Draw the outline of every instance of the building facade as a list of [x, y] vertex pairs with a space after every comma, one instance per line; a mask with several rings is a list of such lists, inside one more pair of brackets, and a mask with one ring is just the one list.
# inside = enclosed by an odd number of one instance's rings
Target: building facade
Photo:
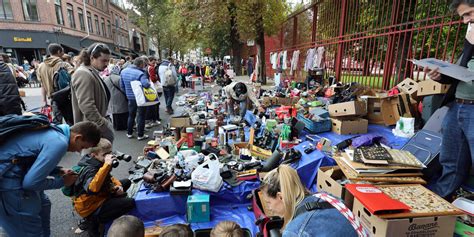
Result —
[[128, 18], [122, 3], [117, 0], [0, 0], [0, 52], [5, 52], [18, 61], [37, 59], [43, 60], [46, 55], [47, 46], [51, 43], [59, 43], [65, 48], [65, 52], [72, 52], [76, 54], [83, 48], [87, 47], [95, 42], [101, 42], [107, 44], [115, 57], [123, 57], [127, 55], [136, 56], [145, 49], [136, 51], [132, 46], [130, 38]]

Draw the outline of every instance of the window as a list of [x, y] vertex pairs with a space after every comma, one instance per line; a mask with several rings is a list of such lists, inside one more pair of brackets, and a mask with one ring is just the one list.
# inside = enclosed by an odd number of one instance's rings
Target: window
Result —
[[100, 30], [99, 19], [97, 15], [95, 15], [95, 21], [96, 31], [99, 36], [100, 34]]
[[37, 0], [22, 0], [22, 7], [25, 21], [39, 21], [38, 11], [37, 6]]
[[55, 10], [57, 22], [57, 24], [64, 25], [63, 15], [62, 13], [61, 0], [55, 0]]
[[111, 28], [111, 24], [110, 20], [107, 20], [107, 31], [108, 37], [111, 37], [112, 35]]
[[69, 23], [69, 25], [70, 27], [75, 29], [76, 28], [74, 16], [73, 7], [71, 4], [67, 4], [67, 15]]
[[91, 13], [89, 12], [87, 12], [87, 22], [88, 28], [90, 33], [93, 33], [93, 30], [92, 23], [93, 25], [92, 20]]
[[101, 25], [102, 35], [107, 36], [106, 30], [105, 27], [105, 22], [104, 18], [102, 18]]
[[96, 6], [97, 6], [97, 1], [95, 0], [93, 0], [93, 5]]
[[118, 28], [120, 27], [119, 22], [118, 16], [116, 14], [115, 17], [115, 27]]
[[83, 10], [80, 8], [78, 8], [78, 14], [80, 26], [80, 29], [83, 31], [85, 31], [85, 27], [84, 20]]
[[104, 0], [105, 8], [105, 9], [108, 13], [109, 9], [109, 5], [108, 0]]
[[0, 0], [0, 20], [5, 19], [5, 20], [9, 20], [13, 19], [13, 15], [11, 6], [10, 1], [11, 0]]

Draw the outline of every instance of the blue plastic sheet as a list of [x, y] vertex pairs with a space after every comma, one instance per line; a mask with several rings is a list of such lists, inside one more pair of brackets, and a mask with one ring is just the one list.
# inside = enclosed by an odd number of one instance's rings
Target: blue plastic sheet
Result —
[[[211, 211], [211, 221], [204, 223], [191, 223], [192, 230], [211, 228], [221, 221], [226, 220], [231, 220], [236, 222], [242, 227], [250, 230], [253, 237], [258, 232], [258, 228], [255, 224], [255, 218], [253, 212], [247, 210], [251, 200], [247, 200], [247, 195], [253, 190], [259, 187], [260, 181], [245, 181], [235, 188], [225, 184], [218, 193], [213, 193], [197, 190], [193, 190], [193, 194], [199, 194], [206, 193], [211, 195], [210, 201]], [[186, 204], [187, 196], [171, 196], [169, 192], [155, 193], [153, 192], [147, 193], [148, 190], [142, 186], [141, 190], [136, 194], [136, 209], [131, 213], [144, 221], [146, 226], [151, 226], [157, 221], [164, 225], [168, 225], [178, 223], [186, 223]], [[294, 148], [302, 153], [302, 159], [290, 165], [296, 169], [303, 183], [307, 187], [313, 192], [317, 192], [315, 181], [319, 167], [336, 165], [334, 160], [324, 153], [320, 151], [316, 150], [309, 154], [304, 153], [305, 148], [309, 146], [310, 141], [305, 141]], [[394, 136], [391, 131], [391, 128], [377, 125], [369, 125], [368, 132], [372, 134], [378, 134], [385, 137], [391, 147], [396, 148], [401, 148], [409, 139]], [[333, 145], [347, 139], [357, 135], [338, 135], [331, 132], [318, 134], [318, 136], [327, 138], [331, 140]], [[305, 140], [306, 132], [300, 137]], [[248, 128], [246, 128], [246, 137], [248, 140]]]
[[[385, 144], [393, 148], [398, 149], [402, 148], [408, 141], [409, 140], [408, 138], [398, 137], [392, 134], [392, 127], [388, 127], [380, 125], [369, 125], [368, 128], [368, 134], [371, 134], [383, 136], [388, 142], [388, 144]], [[339, 135], [332, 132], [327, 132], [323, 133], [317, 134], [318, 136], [327, 138], [327, 139], [331, 140], [332, 144], [336, 144], [341, 142], [345, 140], [360, 135]]]

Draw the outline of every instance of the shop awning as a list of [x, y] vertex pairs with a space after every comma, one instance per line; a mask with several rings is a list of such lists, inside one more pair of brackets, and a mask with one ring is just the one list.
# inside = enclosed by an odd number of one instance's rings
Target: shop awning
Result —
[[64, 49], [65, 53], [72, 52], [74, 52], [76, 55], [80, 53], [81, 49], [80, 49], [77, 47], [72, 46], [65, 44], [61, 43], [61, 45]]

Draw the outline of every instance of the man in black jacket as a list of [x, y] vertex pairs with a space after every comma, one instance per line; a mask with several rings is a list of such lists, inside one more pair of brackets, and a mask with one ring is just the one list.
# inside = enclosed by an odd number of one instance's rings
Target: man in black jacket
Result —
[[[443, 122], [443, 138], [440, 156], [440, 163], [442, 167], [442, 174], [432, 188], [435, 193], [445, 198], [450, 199], [450, 195], [460, 187], [469, 175], [473, 163], [474, 153], [474, 81], [466, 82], [457, 80], [440, 74], [438, 69], [431, 70], [425, 69], [430, 79], [438, 81], [445, 84], [452, 84], [443, 101], [443, 105], [447, 105], [449, 109]], [[461, 60], [460, 65], [468, 68], [469, 71], [474, 71], [474, 30], [469, 26], [464, 43], [463, 54]], [[469, 24], [474, 23], [474, 0], [454, 0], [450, 6], [462, 17], [465, 24]]]
[[15, 114], [22, 115], [21, 103], [22, 101], [20, 97], [19, 92], [18, 86], [16, 80], [11, 71], [9, 67], [4, 60], [6, 55], [1, 55], [0, 58], [0, 116], [11, 114]]

